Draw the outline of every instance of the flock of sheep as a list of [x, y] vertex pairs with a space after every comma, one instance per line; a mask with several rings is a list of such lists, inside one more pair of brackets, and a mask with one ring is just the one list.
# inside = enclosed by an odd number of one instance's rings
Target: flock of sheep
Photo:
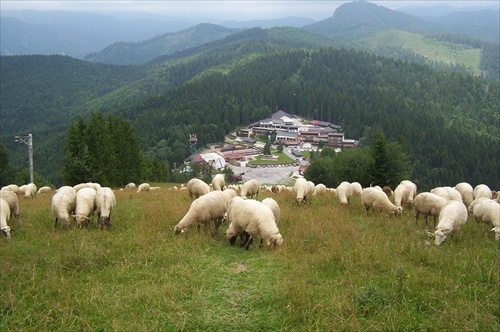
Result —
[[[210, 233], [212, 220], [215, 227], [213, 234], [217, 234], [221, 224], [229, 224], [225, 235], [232, 246], [240, 238], [240, 246], [248, 250], [255, 236], [260, 239], [260, 246], [272, 244], [275, 249], [284, 243], [278, 227], [280, 215], [280, 207], [274, 199], [269, 197], [259, 202], [258, 197], [261, 190], [277, 193], [284, 191], [294, 192], [296, 204], [306, 204], [308, 197], [333, 192], [342, 206], [348, 206], [352, 196], [358, 195], [368, 215], [378, 211], [395, 217], [401, 214], [404, 208], [412, 208], [417, 222], [421, 214], [425, 216], [425, 221], [428, 226], [428, 216], [433, 216], [435, 244], [439, 245], [466, 223], [469, 214], [479, 221], [490, 225], [495, 233], [495, 239], [500, 241], [500, 195], [482, 183], [473, 188], [470, 184], [463, 182], [453, 187], [437, 187], [428, 192], [417, 193], [417, 187], [412, 181], [404, 180], [393, 190], [388, 187], [370, 187], [364, 188], [358, 183], [343, 182], [335, 189], [311, 182], [302, 177], [297, 179], [293, 187], [281, 185], [263, 186], [255, 179], [247, 181], [241, 185], [226, 185], [222, 174], [217, 174], [210, 185], [197, 178], [192, 179], [178, 189], [187, 191], [193, 200], [187, 212], [174, 228], [174, 234], [184, 234], [189, 227], [204, 228]], [[58, 189], [52, 198], [51, 206], [55, 219], [55, 225], [70, 226], [72, 217], [78, 227], [87, 226], [92, 222], [96, 211], [98, 215], [97, 224], [102, 229], [111, 227], [111, 214], [116, 204], [116, 199], [112, 189], [95, 183], [83, 183], [75, 186], [64, 186]], [[9, 220], [14, 216], [21, 225], [19, 213], [18, 194], [27, 198], [34, 197], [39, 193], [52, 191], [49, 187], [42, 187], [37, 191], [36, 185], [31, 183], [24, 186], [10, 185], [0, 189], [0, 230], [5, 237], [10, 238]], [[137, 187], [137, 192], [146, 192], [159, 189], [144, 183]], [[135, 189], [136, 185], [130, 182], [125, 189]]]

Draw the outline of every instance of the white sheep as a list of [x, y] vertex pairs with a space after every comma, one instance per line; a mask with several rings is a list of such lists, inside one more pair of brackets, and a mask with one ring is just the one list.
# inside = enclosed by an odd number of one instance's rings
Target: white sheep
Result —
[[278, 224], [280, 219], [280, 208], [277, 202], [273, 198], [269, 197], [262, 200], [262, 202], [263, 204], [269, 207], [272, 211], [275, 217], [276, 224]]
[[300, 178], [296, 179], [293, 189], [296, 194], [296, 202], [297, 204], [301, 204], [307, 202], [307, 197], [309, 194], [309, 188], [308, 181], [304, 178]]
[[39, 188], [37, 194], [44, 194], [49, 193], [53, 190], [48, 186], [42, 186], [44, 187]]
[[407, 200], [407, 204], [413, 205], [413, 201], [417, 194], [417, 185], [411, 181], [409, 180], [404, 180], [399, 183], [405, 185], [411, 190], [409, 190], [409, 194]]
[[224, 174], [216, 174], [212, 180], [212, 184], [213, 190], [217, 190], [221, 191], [225, 189], [225, 179]]
[[116, 204], [116, 198], [111, 188], [107, 187], [102, 187], [97, 190], [95, 198], [95, 204], [96, 210], [98, 214], [98, 223], [101, 229], [104, 229], [105, 225], [109, 229], [111, 226], [111, 214]]
[[24, 192], [24, 197], [27, 198], [35, 198], [37, 193], [37, 188], [35, 184], [34, 183], [30, 183], [26, 185]]
[[432, 193], [424, 192], [417, 195], [414, 200], [413, 205], [413, 210], [415, 215], [416, 223], [418, 223], [419, 214], [423, 214], [425, 217], [426, 225], [428, 225], [427, 217], [430, 215], [434, 217], [434, 228], [436, 225], [441, 209], [446, 205], [447, 201], [446, 199], [442, 197]]
[[89, 222], [93, 222], [93, 217], [95, 210], [95, 198], [97, 193], [95, 189], [91, 188], [82, 188], [77, 192], [76, 196], [75, 213], [73, 216], [78, 226], [80, 227], [84, 224], [88, 226]]
[[352, 182], [351, 184], [352, 190], [352, 194], [357, 196], [361, 195], [361, 193], [363, 189], [360, 183], [358, 182]]
[[320, 183], [315, 186], [313, 191], [312, 196], [322, 195], [327, 193], [327, 187], [323, 184]]
[[460, 193], [462, 197], [462, 201], [467, 207], [471, 204], [474, 199], [473, 194], [473, 188], [469, 183], [465, 182], [460, 182], [462, 183], [458, 183], [455, 187], [455, 191], [456, 190]]
[[8, 239], [10, 239], [10, 228], [8, 224], [10, 220], [11, 213], [10, 210], [9, 205], [4, 199], [0, 199], [0, 232]]
[[15, 184], [12, 184], [5, 186], [0, 189], [3, 190], [8, 190], [12, 191], [17, 194], [18, 194], [19, 190], [19, 186], [18, 186]]
[[55, 216], [55, 223], [54, 227], [58, 226], [57, 225], [58, 221], [63, 225], [68, 226], [70, 225], [70, 216], [75, 212], [76, 198], [77, 192], [73, 187], [69, 186], [63, 186], [58, 189], [52, 198], [51, 205], [52, 211]]
[[24, 195], [25, 193], [25, 192], [27, 185], [23, 185], [19, 186], [17, 194], [20, 195]]
[[491, 230], [495, 232], [495, 239], [500, 241], [500, 204], [495, 200], [484, 197], [479, 197], [472, 202], [468, 209], [469, 213], [474, 216], [475, 221], [480, 221], [486, 224], [494, 226], [495, 227]]
[[487, 185], [483, 184], [480, 184], [476, 186], [473, 191], [473, 195], [474, 199], [476, 199], [480, 197], [485, 197], [491, 199], [492, 199], [492, 194], [491, 190]]
[[363, 206], [366, 210], [367, 214], [369, 214], [370, 210], [377, 210], [388, 214], [392, 214], [395, 216], [399, 215], [403, 210], [401, 206], [397, 206], [392, 203], [384, 192], [380, 190], [375, 188], [369, 187], [362, 190], [361, 196], [361, 201]]
[[149, 192], [151, 190], [151, 186], [147, 183], [143, 183], [138, 186], [138, 188], [137, 193], [144, 192]]
[[10, 218], [15, 217], [18, 221], [19, 225], [21, 225], [19, 210], [18, 196], [15, 192], [8, 189], [3, 189], [1, 190], [0, 191], [0, 199], [4, 200], [8, 203], [11, 215]]
[[199, 197], [192, 202], [187, 212], [184, 216], [174, 228], [174, 234], [183, 234], [190, 226], [195, 226], [199, 229], [201, 225], [204, 225], [207, 231], [209, 231], [211, 221], [213, 220], [215, 224], [215, 232], [217, 232], [220, 225], [221, 224], [227, 210], [228, 203], [236, 194], [235, 190], [230, 189], [223, 191], [213, 191]]
[[260, 190], [260, 184], [258, 180], [256, 179], [252, 179], [248, 181], [247, 181], [243, 184], [241, 188], [240, 195], [242, 197], [251, 198], [258, 197]]
[[344, 205], [348, 204], [353, 192], [351, 184], [348, 182], [344, 181], [336, 188], [335, 192], [340, 204]]
[[189, 195], [192, 199], [193, 197], [197, 198], [210, 192], [210, 186], [202, 180], [195, 178], [192, 179], [188, 181], [186, 186], [189, 192]]
[[225, 234], [229, 240], [231, 245], [233, 245], [237, 237], [241, 235], [242, 241], [240, 246], [248, 250], [253, 240], [254, 236], [258, 236], [261, 240], [261, 246], [264, 241], [268, 244], [272, 243], [275, 248], [283, 244], [283, 239], [276, 224], [275, 217], [272, 210], [261, 202], [251, 199], [243, 200], [239, 197], [235, 197], [229, 202], [227, 214], [230, 224]]
[[453, 188], [448, 186], [443, 186], [445, 187], [439, 187], [433, 188], [430, 192], [442, 197], [446, 199], [447, 200], [452, 200], [462, 202], [462, 196], [459, 191]]
[[125, 189], [134, 189], [136, 188], [136, 184], [132, 182], [128, 183], [125, 187]]
[[467, 213], [467, 209], [464, 204], [460, 201], [454, 200], [450, 200], [442, 209], [439, 215], [438, 224], [434, 233], [435, 237], [435, 245], [438, 246], [450, 235], [457, 231], [466, 223], [468, 215]]

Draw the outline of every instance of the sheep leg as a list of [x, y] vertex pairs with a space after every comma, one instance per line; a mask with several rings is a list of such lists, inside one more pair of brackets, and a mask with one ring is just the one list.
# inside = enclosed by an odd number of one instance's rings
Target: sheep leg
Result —
[[248, 250], [249, 248], [249, 247], [253, 241], [253, 236], [249, 235], [249, 238], [245, 246], [245, 249]]
[[54, 227], [57, 227], [58, 219], [59, 218], [55, 218], [55, 222]]
[[233, 246], [237, 238], [237, 234], [236, 236], [230, 238], [229, 241], [231, 246]]
[[248, 238], [249, 234], [245, 231], [244, 230], [241, 234], [240, 232], [240, 247], [243, 248], [248, 240]]

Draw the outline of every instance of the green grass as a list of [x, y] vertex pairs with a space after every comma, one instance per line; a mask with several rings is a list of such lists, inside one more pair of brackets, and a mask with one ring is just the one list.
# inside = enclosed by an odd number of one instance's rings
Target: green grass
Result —
[[379, 45], [398, 46], [412, 51], [415, 53], [425, 57], [431, 61], [443, 63], [450, 65], [462, 65], [476, 74], [480, 73], [480, 66], [481, 50], [478, 48], [473, 48], [469, 46], [443, 42], [420, 34], [396, 30], [390, 30], [381, 32], [370, 38], [361, 40], [360, 44], [375, 50]]
[[417, 226], [409, 210], [397, 220], [380, 215], [366, 216], [357, 197], [353, 198], [348, 208], [341, 207], [332, 195], [313, 197], [303, 206], [294, 205], [294, 193], [266, 194], [277, 200], [281, 208], [280, 230], [286, 242], [276, 253], [269, 247], [259, 249], [255, 242], [248, 251], [231, 246], [223, 234], [225, 225], [214, 238], [190, 228], [185, 237], [174, 237], [173, 228], [186, 212], [191, 202], [186, 191], [173, 191], [164, 187], [159, 191], [138, 194], [133, 191], [117, 191], [118, 204], [112, 216], [113, 228], [109, 231], [101, 231], [94, 227], [87, 229], [53, 229], [54, 219], [50, 210], [50, 195], [40, 195], [34, 200], [20, 199], [22, 227], [12, 220], [12, 239], [0, 241], [1, 264], [0, 273], [0, 331], [152, 331], [429, 331], [500, 331], [500, 246], [487, 227], [470, 220], [459, 234], [439, 247], [423, 243], [434, 240], [426, 234], [431, 230], [422, 220]]

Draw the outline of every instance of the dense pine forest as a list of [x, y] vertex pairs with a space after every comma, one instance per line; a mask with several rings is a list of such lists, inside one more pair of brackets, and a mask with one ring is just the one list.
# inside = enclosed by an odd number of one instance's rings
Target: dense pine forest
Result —
[[[52, 184], [59, 185], [64, 182], [62, 166], [70, 122], [97, 112], [123, 118], [132, 125], [138, 146], [150, 162], [159, 161], [180, 165], [189, 154], [189, 133], [197, 133], [199, 145], [222, 140], [229, 132], [270, 115], [277, 108], [306, 118], [328, 121], [341, 125], [348, 137], [360, 139], [361, 145], [369, 143], [375, 132], [382, 131], [388, 140], [400, 142], [412, 165], [411, 178], [423, 189], [439, 185], [453, 185], [458, 182], [487, 183], [493, 188], [500, 187], [498, 158], [500, 137], [499, 86], [494, 82], [449, 68], [441, 69], [411, 61], [381, 56], [347, 47], [338, 42], [339, 47], [305, 45], [304, 38], [294, 39], [294, 30], [281, 29], [245, 31], [244, 38], [232, 35], [222, 42], [213, 42], [205, 46], [164, 57], [143, 66], [117, 66], [96, 64], [61, 56], [22, 56], [1, 58], [2, 92], [2, 142], [9, 154], [10, 163], [22, 169], [27, 164], [25, 148], [13, 143], [12, 136], [30, 132], [34, 135], [35, 170]], [[318, 42], [324, 43], [324, 39], [318, 37]]]

